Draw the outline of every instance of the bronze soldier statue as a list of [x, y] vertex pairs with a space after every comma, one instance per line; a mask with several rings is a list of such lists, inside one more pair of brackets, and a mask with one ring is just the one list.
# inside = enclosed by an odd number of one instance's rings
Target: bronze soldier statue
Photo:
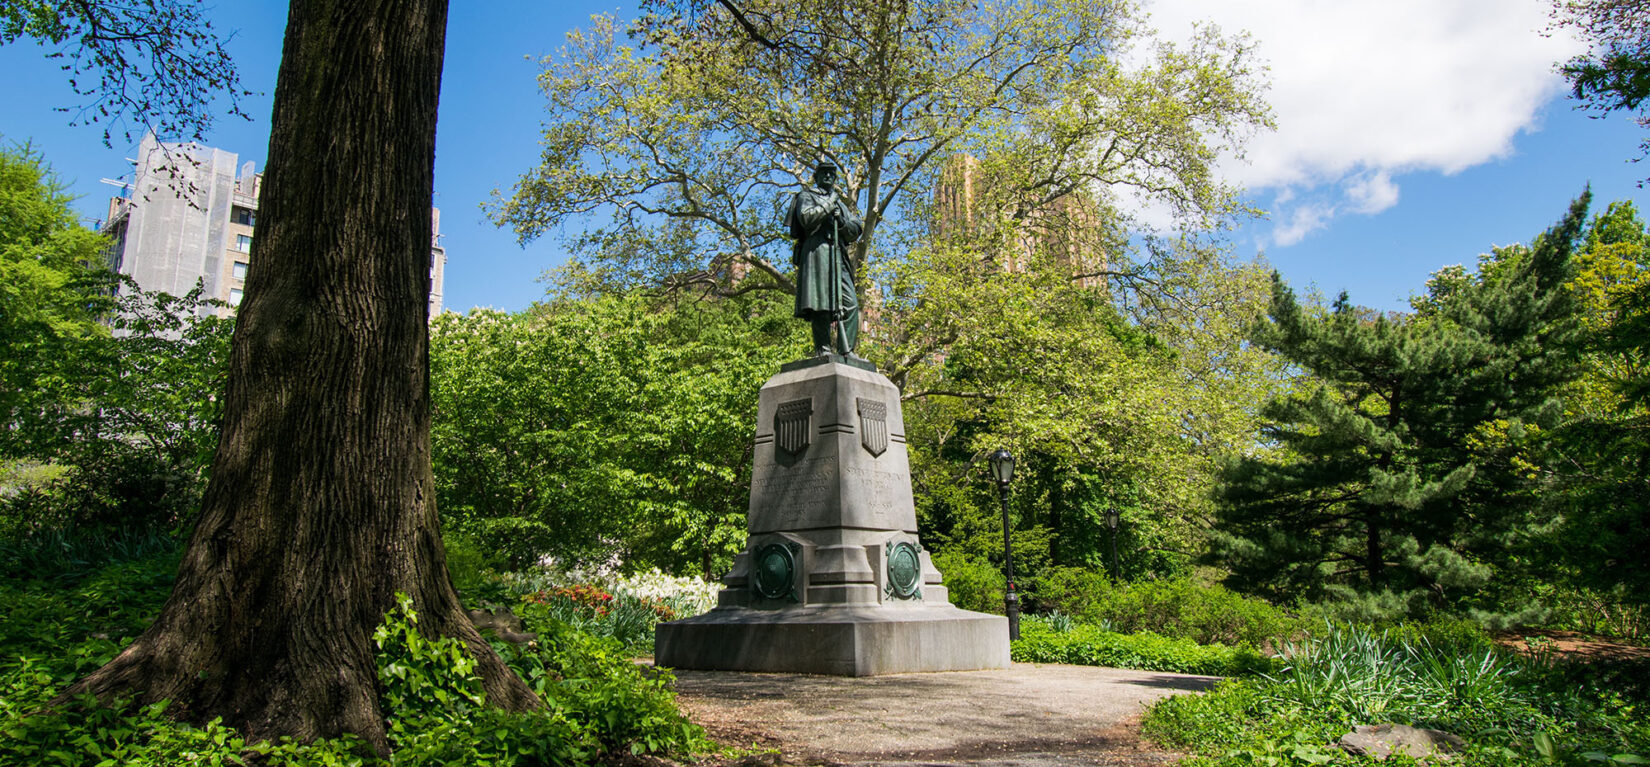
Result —
[[862, 233], [863, 223], [851, 200], [843, 199], [836, 188], [837, 166], [823, 160], [813, 174], [814, 185], [797, 192], [786, 215], [786, 224], [794, 241], [792, 262], [797, 268], [794, 316], [810, 321], [814, 356], [828, 355], [833, 350], [831, 327], [837, 328], [834, 350], [844, 356], [855, 357], [860, 316], [852, 265], [847, 246], [856, 241]]

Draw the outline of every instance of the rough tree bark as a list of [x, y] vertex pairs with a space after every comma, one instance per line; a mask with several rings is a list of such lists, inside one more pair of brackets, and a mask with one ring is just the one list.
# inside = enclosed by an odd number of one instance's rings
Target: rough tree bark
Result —
[[492, 652], [466, 617], [447, 576], [432, 487], [427, 329], [435, 130], [447, 8], [447, 0], [293, 0], [277, 87], [253, 263], [233, 342], [222, 432], [197, 528], [188, 544], [173, 592], [156, 622], [119, 656], [64, 694], [133, 695], [144, 701], [171, 699], [175, 715], [194, 722], [219, 716], [257, 740], [286, 735], [306, 739], [354, 733], [387, 750], [370, 635], [400, 590], [412, 596], [426, 634], [462, 637], [478, 659], [489, 703], [515, 711], [540, 705], [533, 693]]

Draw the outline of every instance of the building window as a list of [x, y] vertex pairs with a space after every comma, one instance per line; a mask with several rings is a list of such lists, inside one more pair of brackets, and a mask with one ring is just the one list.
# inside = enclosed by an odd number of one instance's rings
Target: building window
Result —
[[237, 235], [236, 250], [243, 253], [250, 253], [252, 237], [248, 235]]
[[240, 262], [238, 261], [233, 263], [232, 270], [233, 277], [240, 280], [245, 280], [247, 275], [248, 266], [248, 262]]
[[237, 206], [232, 209], [232, 218], [235, 223], [248, 226], [255, 225], [255, 213], [249, 209]]
[[239, 289], [230, 289], [228, 303], [230, 307], [234, 308], [239, 306], [244, 296], [243, 290]]

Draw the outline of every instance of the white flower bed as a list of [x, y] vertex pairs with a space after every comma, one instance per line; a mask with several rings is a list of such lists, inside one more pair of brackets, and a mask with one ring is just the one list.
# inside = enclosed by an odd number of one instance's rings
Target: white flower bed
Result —
[[714, 608], [721, 584], [696, 578], [671, 576], [655, 568], [645, 572], [628, 575], [619, 573], [619, 562], [611, 561], [594, 568], [564, 570], [553, 559], [545, 558], [533, 571], [501, 574], [501, 579], [512, 589], [522, 594], [581, 584], [597, 586], [613, 594], [667, 602], [681, 618], [699, 614]]

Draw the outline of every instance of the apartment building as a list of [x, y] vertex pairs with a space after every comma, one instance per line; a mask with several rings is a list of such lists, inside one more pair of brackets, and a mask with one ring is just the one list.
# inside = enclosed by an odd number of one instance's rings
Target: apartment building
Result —
[[1099, 208], [1087, 193], [1079, 191], [1046, 201], [1036, 200], [1034, 195], [1016, 198], [992, 187], [979, 159], [963, 153], [951, 159], [942, 170], [934, 191], [934, 237], [942, 238], [996, 224], [994, 217], [1019, 218], [1012, 241], [997, 253], [1004, 269], [1015, 272], [1026, 269], [1035, 253], [1044, 252], [1080, 275], [1079, 284], [1089, 287], [1104, 285], [1103, 281], [1093, 275], [1106, 269], [1107, 259], [1103, 249], [1093, 236], [1099, 232]]
[[[158, 142], [151, 134], [140, 143], [132, 181], [123, 196], [112, 198], [102, 230], [112, 241], [106, 256], [109, 269], [132, 277], [142, 289], [183, 295], [200, 282], [207, 297], [223, 300], [229, 307], [217, 311], [224, 316], [232, 315], [242, 299], [248, 270], [254, 267], [251, 256], [262, 176], [250, 161], [239, 165], [236, 153], [195, 144]], [[441, 312], [446, 254], [440, 243], [440, 210], [432, 209], [430, 317]]]

